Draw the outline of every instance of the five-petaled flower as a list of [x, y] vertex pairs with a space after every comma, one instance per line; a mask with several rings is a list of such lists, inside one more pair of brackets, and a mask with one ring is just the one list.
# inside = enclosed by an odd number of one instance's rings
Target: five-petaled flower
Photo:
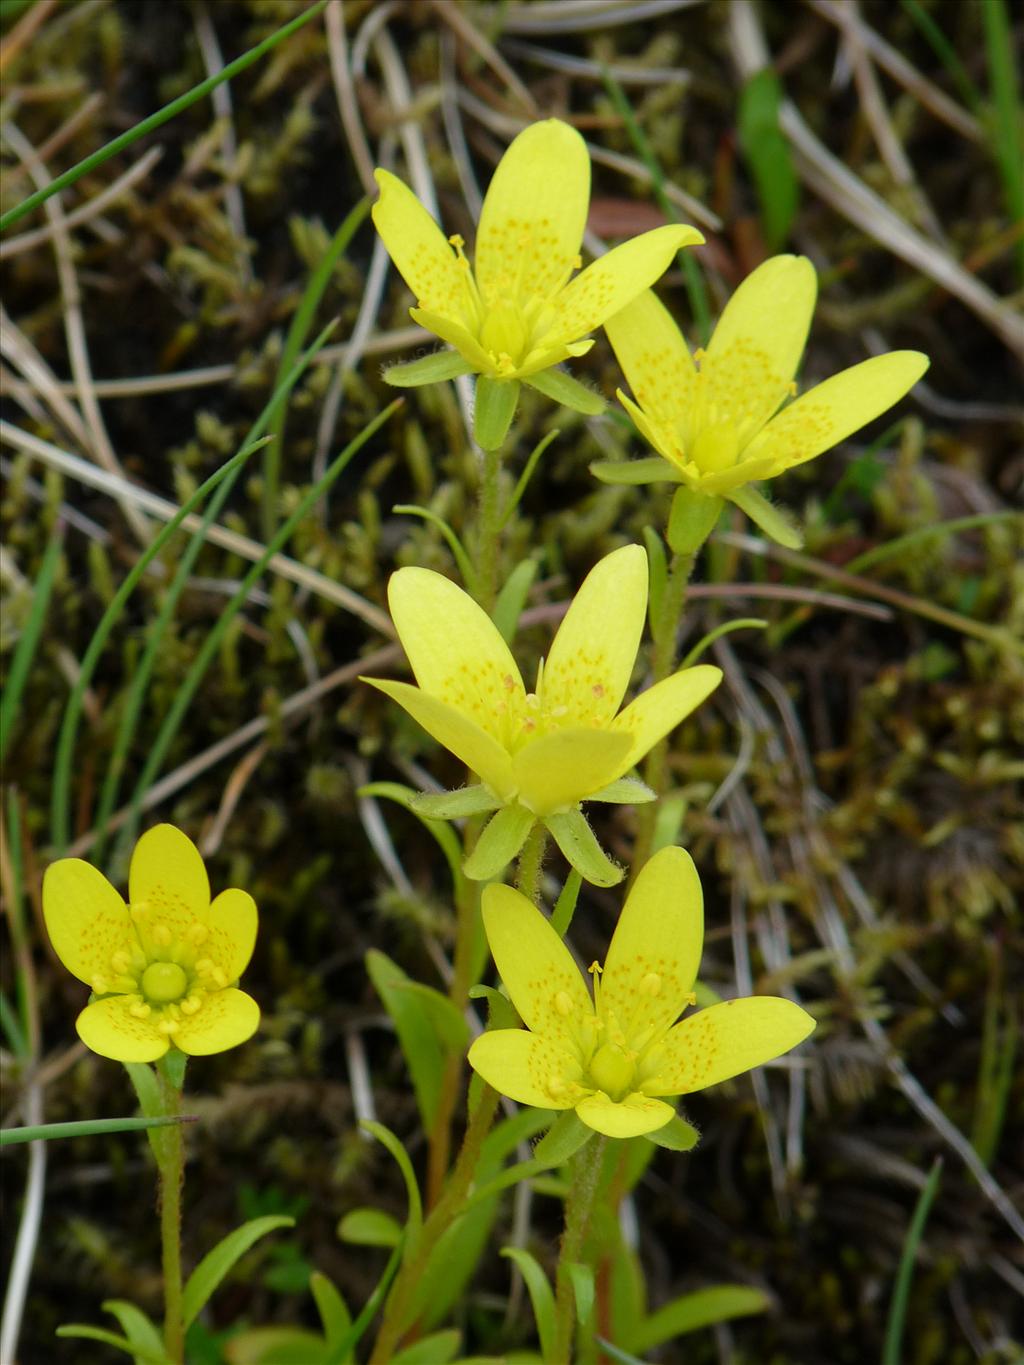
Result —
[[186, 1054], [206, 1055], [229, 1049], [249, 1039], [261, 1018], [257, 1003], [234, 984], [250, 960], [256, 938], [257, 912], [253, 898], [239, 888], [222, 891], [211, 903], [210, 886], [202, 858], [193, 843], [176, 827], [163, 823], [148, 830], [135, 846], [129, 871], [129, 905], [100, 872], [82, 859], [64, 858], [48, 867], [43, 881], [43, 908], [48, 933], [57, 955], [72, 974], [93, 988], [93, 997], [75, 1022], [80, 1037], [92, 1051], [122, 1062], [152, 1062], [162, 1057], [172, 1044]]
[[527, 1028], [495, 1029], [478, 1037], [469, 1050], [469, 1063], [491, 1086], [520, 1103], [553, 1110], [575, 1109], [578, 1118], [595, 1131], [620, 1139], [657, 1131], [674, 1117], [673, 1107], [662, 1098], [698, 1091], [770, 1061], [800, 1043], [814, 1028], [814, 1020], [793, 1001], [772, 996], [725, 1000], [676, 1023], [679, 1015], [695, 999], [691, 992], [703, 948], [702, 888], [690, 856], [678, 847], [666, 847], [644, 866], [627, 898], [603, 967], [592, 965], [594, 999], [570, 953], [545, 916], [520, 893], [505, 885], [489, 885], [483, 892], [483, 916], [489, 944], [501, 978]]
[[[530, 125], [514, 139], [497, 166], [482, 207], [472, 268], [465, 255], [462, 237], [447, 238], [410, 189], [394, 175], [380, 168], [374, 173], [381, 193], [371, 214], [393, 262], [418, 300], [411, 317], [453, 347], [456, 353], [391, 368], [385, 375], [393, 383], [410, 386], [474, 371], [485, 380], [477, 395], [478, 408], [488, 400], [499, 404], [508, 417], [491, 446], [500, 445], [516, 402], [508, 383], [523, 380], [560, 401], [591, 411], [584, 388], [567, 382], [567, 376], [542, 374], [566, 359], [583, 355], [594, 345], [588, 334], [662, 275], [678, 249], [704, 241], [695, 227], [666, 224], [617, 246], [575, 276], [589, 204], [590, 161], [580, 133], [562, 121], [551, 119]], [[505, 385], [505, 399], [487, 393], [491, 380]]]
[[617, 394], [644, 438], [664, 457], [624, 464], [593, 465], [596, 475], [614, 483], [674, 479], [692, 494], [734, 501], [770, 536], [792, 546], [800, 543], [790, 524], [750, 484], [781, 473], [824, 452], [891, 407], [922, 377], [930, 361], [917, 351], [896, 351], [873, 357], [830, 378], [779, 410], [785, 399], [796, 393], [794, 378], [806, 342], [818, 288], [815, 269], [807, 258], [782, 255], [767, 260], [744, 280], [726, 306], [706, 350], [691, 354], [671, 315], [653, 294], [645, 291], [605, 324], [606, 332], [636, 400]]
[[578, 805], [583, 800], [631, 802], [655, 799], [648, 787], [623, 775], [717, 687], [722, 671], [706, 664], [684, 669], [644, 691], [623, 710], [619, 709], [633, 670], [646, 614], [649, 575], [645, 550], [627, 545], [606, 556], [590, 571], [570, 607], [539, 670], [534, 691], [527, 692], [513, 656], [491, 619], [462, 589], [438, 573], [415, 567], [399, 569], [390, 580], [388, 594], [393, 619], [419, 685], [365, 678], [396, 701], [479, 777], [482, 784], [436, 797], [420, 797], [420, 812], [445, 819], [497, 809], [466, 863], [467, 876], [482, 880], [495, 876], [522, 847], [537, 820], [542, 821], [570, 862], [589, 880], [608, 886], [620, 880], [622, 872], [603, 855]]

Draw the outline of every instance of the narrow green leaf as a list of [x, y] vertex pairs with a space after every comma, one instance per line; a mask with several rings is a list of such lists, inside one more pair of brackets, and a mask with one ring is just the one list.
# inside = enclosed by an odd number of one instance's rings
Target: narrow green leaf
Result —
[[560, 892], [553, 911], [551, 923], [560, 938], [565, 938], [574, 915], [583, 876], [575, 867], [571, 867], [567, 878]]
[[573, 1262], [567, 1267], [574, 1294], [577, 1321], [585, 1330], [590, 1324], [594, 1309], [595, 1291], [594, 1274], [592, 1268], [584, 1264]]
[[373, 1292], [349, 1329], [342, 1337], [331, 1344], [326, 1351], [322, 1365], [347, 1365], [367, 1328], [382, 1305], [401, 1262], [403, 1247], [399, 1246], [393, 1250], [386, 1266]]
[[[1015, 57], [1015, 39], [1009, 11], [1003, 0], [982, 0], [982, 13], [994, 115], [992, 130], [993, 149], [1002, 175], [1004, 195], [1010, 221], [1019, 224], [1024, 218], [1024, 138], [1017, 61]], [[1020, 277], [1024, 280], [1024, 239], [1019, 238], [1016, 247]]]
[[531, 374], [524, 382], [556, 403], [588, 416], [598, 415], [604, 411], [606, 405], [602, 397], [563, 370], [552, 368]]
[[538, 563], [536, 559], [530, 558], [520, 562], [512, 572], [498, 595], [492, 614], [493, 621], [506, 643], [511, 644], [515, 637], [520, 615], [525, 605], [528, 594], [537, 573]]
[[17, 1012], [5, 993], [0, 989], [0, 1026], [3, 1030], [8, 1047], [19, 1060], [27, 1060], [31, 1050], [29, 1046], [26, 1034], [19, 1019]]
[[639, 1324], [636, 1333], [627, 1342], [627, 1348], [633, 1351], [644, 1352], [696, 1330], [739, 1317], [765, 1312], [770, 1308], [770, 1299], [762, 1290], [737, 1284], [711, 1287], [681, 1296]]
[[415, 796], [410, 807], [416, 814], [431, 820], [455, 820], [498, 809], [502, 803], [482, 784], [475, 784], [470, 786], [441, 793], [422, 793]]
[[529, 456], [500, 522], [499, 529], [503, 530], [507, 525], [520, 502], [535, 469], [540, 459], [548, 447], [560, 433], [560, 429], [554, 428], [539, 441]]
[[601, 482], [617, 485], [644, 485], [657, 482], [680, 482], [680, 478], [668, 461], [659, 456], [650, 456], [633, 460], [615, 461], [596, 461], [589, 464], [590, 472]]
[[415, 1246], [422, 1224], [422, 1201], [412, 1164], [404, 1147], [398, 1138], [386, 1126], [371, 1120], [360, 1120], [360, 1126], [373, 1135], [390, 1153], [399, 1167], [406, 1186], [408, 1203], [405, 1242], [406, 1248]]
[[683, 793], [675, 793], [661, 799], [655, 811], [655, 824], [652, 839], [652, 854], [663, 848], [680, 842], [680, 834], [688, 806], [688, 797]]
[[332, 1346], [351, 1326], [351, 1314], [344, 1299], [332, 1281], [323, 1273], [316, 1271], [310, 1276], [310, 1290], [314, 1299], [328, 1346]]
[[475, 881], [486, 881], [499, 876], [508, 864], [521, 850], [537, 819], [532, 812], [517, 804], [502, 807], [492, 818], [482, 832], [472, 852], [462, 866], [466, 876]]
[[416, 807], [422, 794], [403, 784], [388, 782], [374, 782], [358, 789], [356, 795], [362, 797], [390, 799], [418, 817], [442, 849], [451, 871], [456, 897], [463, 880], [461, 843], [456, 833], [439, 819], [427, 816]]
[[940, 1156], [934, 1162], [926, 1182], [919, 1195], [906, 1235], [892, 1295], [882, 1354], [882, 1365], [903, 1365], [902, 1341], [908, 1301], [916, 1257], [930, 1209], [938, 1190], [943, 1164]]
[[470, 988], [469, 995], [471, 999], [486, 999], [488, 1003], [488, 1030], [519, 1027], [520, 1023], [518, 1014], [508, 998], [497, 988], [481, 984], [477, 984]]
[[657, 794], [638, 778], [623, 777], [617, 780], [589, 796], [586, 800], [593, 800], [615, 804], [642, 804], [657, 800]]
[[702, 494], [682, 485], [676, 490], [671, 506], [666, 538], [673, 551], [678, 554], [696, 554], [704, 544], [716, 524], [724, 504], [723, 499]]
[[168, 1365], [168, 1357], [162, 1348], [158, 1354], [135, 1344], [127, 1338], [104, 1329], [84, 1324], [73, 1323], [61, 1326], [56, 1329], [55, 1335], [62, 1338], [95, 1340], [121, 1351], [151, 1365]]
[[167, 1359], [161, 1334], [158, 1328], [144, 1312], [134, 1304], [125, 1300], [108, 1300], [102, 1303], [102, 1309], [114, 1316], [128, 1339], [136, 1350], [135, 1360], [139, 1362], [154, 1358]]
[[480, 374], [476, 382], [474, 417], [474, 438], [483, 450], [498, 450], [504, 443], [513, 419], [518, 400], [520, 386], [518, 380], [496, 380]]
[[450, 1051], [461, 1052], [468, 1046], [469, 1038], [468, 1025], [463, 1015], [448, 997], [429, 985], [410, 979], [407, 984], [398, 988], [413, 995], [422, 1006], [424, 1015], [444, 1048]]
[[412, 504], [398, 504], [392, 507], [393, 513], [416, 516], [437, 527], [441, 532], [449, 546], [455, 559], [467, 591], [474, 596], [476, 581], [476, 573], [470, 558], [458, 536], [446, 520], [432, 510]]
[[533, 1148], [533, 1160], [543, 1167], [555, 1167], [563, 1164], [595, 1136], [595, 1132], [579, 1119], [574, 1110], [566, 1110], [559, 1115], [548, 1131]]
[[551, 1351], [554, 1337], [555, 1317], [554, 1297], [551, 1286], [542, 1268], [531, 1254], [519, 1248], [505, 1247], [500, 1254], [514, 1262], [522, 1275], [527, 1287], [532, 1305], [543, 1357], [546, 1361], [551, 1359]]
[[423, 1002], [409, 988], [413, 983], [403, 970], [381, 951], [372, 948], [366, 955], [366, 967], [373, 984], [394, 1024], [399, 1043], [408, 1068], [421, 1117], [426, 1131], [431, 1131], [438, 1106], [445, 1063], [445, 1053], [436, 1030], [431, 1024]]
[[0, 704], [0, 761], [4, 758], [17, 716], [21, 698], [44, 623], [63, 542], [63, 528], [59, 523], [48, 543], [34, 587], [30, 610], [19, 637], [7, 673]]
[[688, 1152], [697, 1145], [700, 1135], [697, 1129], [677, 1115], [662, 1128], [645, 1135], [648, 1140], [658, 1146], [675, 1152]]
[[409, 362], [396, 364], [386, 367], [383, 373], [384, 381], [396, 387], [418, 387], [454, 379], [472, 372], [472, 367], [458, 352], [442, 350]]
[[62, 1139], [120, 1132], [129, 1132], [153, 1129], [181, 1123], [195, 1122], [195, 1116], [134, 1117], [73, 1121], [5, 1129], [0, 1131], [0, 1148], [38, 1140]]
[[765, 67], [750, 78], [741, 89], [738, 106], [738, 126], [740, 143], [754, 177], [761, 209], [766, 242], [772, 251], [778, 251], [786, 240], [799, 204], [799, 184], [788, 140], [781, 127], [779, 117], [783, 96], [782, 84], [773, 68]]
[[[271, 1327], [254, 1328], [230, 1334], [230, 1365], [323, 1365], [326, 1345], [318, 1335], [306, 1330], [290, 1327]], [[187, 1358], [191, 1361], [195, 1332], [195, 1327], [186, 1342]], [[201, 1359], [207, 1361], [211, 1358], [205, 1351]], [[216, 1358], [218, 1362], [227, 1358], [218, 1354]]]
[[703, 636], [688, 653], [679, 666], [680, 670], [691, 667], [717, 639], [733, 631], [746, 628], [759, 629], [765, 629], [770, 624], [766, 620], [759, 618], [739, 618], [720, 625]]
[[750, 484], [731, 491], [728, 496], [769, 538], [788, 549], [799, 549], [803, 543], [802, 536], [791, 516], [771, 503]]
[[393, 1359], [393, 1365], [448, 1365], [453, 1359], [461, 1344], [461, 1333], [455, 1329], [447, 1329], [432, 1334], [399, 1352]]
[[71, 168], [0, 217], [0, 232], [14, 224], [51, 196], [68, 186], [147, 134], [189, 107], [221, 84], [239, 73], [276, 47], [279, 43], [317, 16], [326, 5], [328, 0], [317, 0], [314, 4], [240, 57], [222, 68], [219, 72], [141, 121]]
[[348, 1244], [392, 1248], [398, 1245], [403, 1235], [402, 1227], [395, 1218], [383, 1211], [371, 1208], [359, 1208], [351, 1211], [340, 1220], [337, 1231], [339, 1238]]
[[547, 816], [543, 822], [569, 863], [582, 874], [583, 878], [595, 885], [605, 887], [616, 885], [624, 875], [623, 869], [611, 861], [601, 848], [582, 812], [578, 808], [567, 812]]
[[657, 625], [661, 621], [663, 600], [668, 577], [668, 568], [665, 544], [658, 532], [652, 526], [645, 526], [642, 531], [648, 558], [649, 576], [648, 611], [648, 624], [653, 636]]
[[296, 1219], [282, 1215], [268, 1215], [248, 1221], [225, 1236], [198, 1264], [184, 1287], [182, 1302], [182, 1317], [186, 1328], [192, 1323], [225, 1277], [246, 1252], [259, 1240], [274, 1230], [293, 1227]]

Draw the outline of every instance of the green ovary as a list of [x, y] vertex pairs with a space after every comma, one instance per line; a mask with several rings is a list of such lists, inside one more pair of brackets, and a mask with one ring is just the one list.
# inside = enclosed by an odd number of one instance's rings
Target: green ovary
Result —
[[499, 300], [488, 309], [484, 318], [479, 337], [481, 345], [496, 358], [506, 356], [515, 365], [523, 358], [529, 339], [529, 329], [518, 307], [508, 300]]
[[185, 995], [188, 983], [185, 971], [178, 964], [170, 962], [152, 962], [144, 971], [141, 982], [141, 991], [146, 1000], [155, 1005], [162, 1005], [178, 1001]]
[[717, 473], [732, 467], [736, 463], [739, 453], [739, 445], [735, 430], [732, 426], [719, 424], [703, 428], [698, 433], [689, 452], [690, 457], [703, 474]]
[[635, 1059], [626, 1053], [617, 1044], [606, 1043], [598, 1049], [591, 1061], [589, 1069], [589, 1079], [597, 1089], [602, 1090], [612, 1101], [621, 1101], [634, 1087], [634, 1079], [636, 1070]]

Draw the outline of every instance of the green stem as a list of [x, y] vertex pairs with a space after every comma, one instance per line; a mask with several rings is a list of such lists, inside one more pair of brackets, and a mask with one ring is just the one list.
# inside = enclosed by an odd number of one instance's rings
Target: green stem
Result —
[[[686, 605], [688, 584], [696, 561], [696, 553], [682, 554], [676, 553], [670, 565], [656, 618], [651, 624], [654, 643], [652, 685], [659, 683], [671, 674], [675, 665], [680, 622]], [[640, 808], [638, 815], [638, 831], [633, 860], [633, 876], [644, 865], [650, 855], [655, 827], [657, 803], [653, 802]], [[667, 738], [655, 745], [648, 755], [644, 766], [644, 782], [659, 795], [663, 794], [668, 746]]]
[[400, 1269], [387, 1300], [380, 1330], [368, 1365], [390, 1365], [405, 1334], [412, 1324], [409, 1319], [413, 1296], [439, 1239], [464, 1210], [479, 1160], [483, 1143], [490, 1129], [498, 1104], [498, 1093], [489, 1086], [484, 1086], [479, 1100], [470, 1117], [459, 1155], [446, 1187], [436, 1207], [426, 1220], [412, 1253]]
[[573, 1159], [573, 1173], [566, 1204], [565, 1223], [556, 1275], [555, 1330], [551, 1356], [548, 1365], [563, 1365], [571, 1360], [575, 1320], [575, 1296], [570, 1267], [579, 1261], [598, 1189], [607, 1139], [602, 1136], [589, 1141]]
[[[164, 1343], [169, 1360], [175, 1365], [184, 1365], [184, 1336], [181, 1258], [181, 1200], [184, 1175], [184, 1132], [181, 1124], [175, 1124], [162, 1131], [158, 1163], [160, 1212], [165, 1313], [164, 1322]], [[162, 1066], [157, 1065], [163, 1116], [176, 1117], [181, 1114], [181, 1089], [172, 1082]]]
[[547, 832], [543, 824], [538, 821], [534, 826], [519, 857], [516, 873], [516, 889], [536, 905], [538, 898], [541, 869], [547, 843]]
[[477, 581], [478, 601], [489, 614], [493, 609], [497, 594], [497, 577], [501, 531], [500, 483], [501, 450], [485, 450], [479, 494], [479, 509], [477, 545], [478, 576]]

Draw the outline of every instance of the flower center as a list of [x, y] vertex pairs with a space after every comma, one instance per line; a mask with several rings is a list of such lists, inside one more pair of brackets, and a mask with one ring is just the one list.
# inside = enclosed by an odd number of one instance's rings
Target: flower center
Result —
[[616, 1043], [604, 1043], [595, 1053], [589, 1065], [589, 1077], [595, 1087], [603, 1091], [614, 1101], [621, 1101], [632, 1089], [636, 1069], [635, 1058]]
[[735, 428], [731, 425], [723, 424], [715, 424], [699, 430], [688, 454], [703, 474], [716, 473], [732, 467], [736, 463], [739, 453], [739, 444]]
[[185, 994], [188, 983], [185, 971], [177, 963], [158, 961], [149, 964], [144, 970], [140, 984], [143, 996], [151, 1003], [160, 1005], [178, 1001]]
[[509, 363], [507, 368], [513, 368], [523, 359], [530, 337], [530, 331], [520, 309], [509, 299], [499, 299], [487, 309], [480, 330], [479, 338], [482, 346], [493, 356], [500, 367], [504, 359]]

